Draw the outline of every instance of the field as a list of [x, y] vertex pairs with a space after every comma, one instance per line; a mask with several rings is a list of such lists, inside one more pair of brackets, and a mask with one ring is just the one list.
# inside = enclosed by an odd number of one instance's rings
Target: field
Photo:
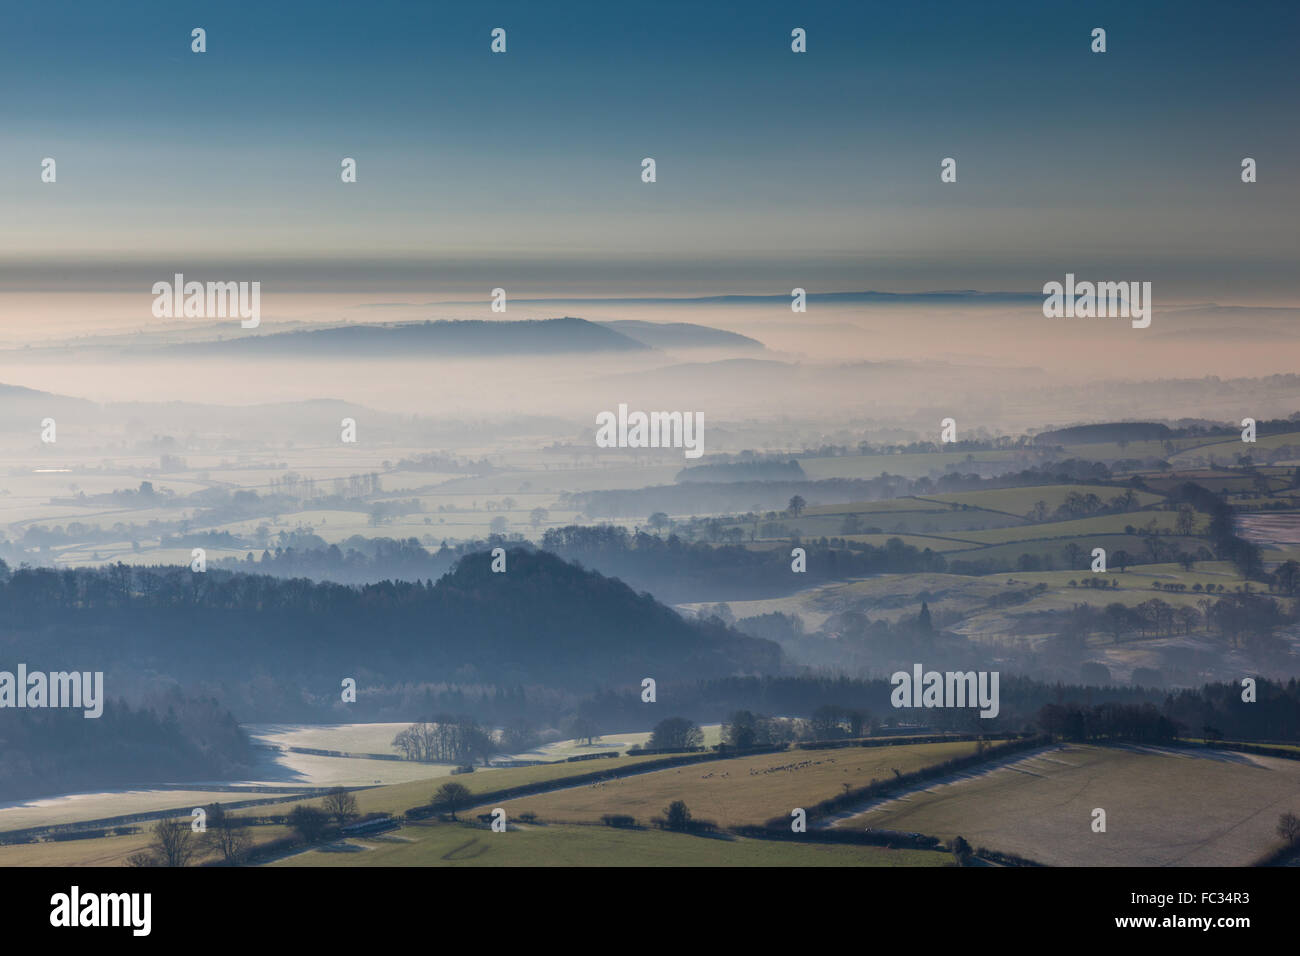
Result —
[[864, 515], [885, 515], [896, 512], [928, 513], [941, 513], [950, 510], [950, 506], [930, 501], [924, 501], [910, 496], [899, 498], [814, 506], [808, 506], [802, 514], [811, 516], [832, 514], [837, 515], [855, 514]]
[[[1061, 506], [1069, 494], [1076, 493], [1083, 495], [1095, 494], [1104, 502], [1124, 494], [1124, 489], [1111, 486], [1099, 486], [1076, 484], [1019, 487], [932, 495], [919, 500], [952, 504], [1022, 515], [1038, 501], [1043, 501], [1050, 512]], [[1138, 508], [1161, 502], [1161, 496], [1143, 492], [1137, 492]]]
[[[23, 866], [91, 866], [95, 867], [126, 866], [129, 856], [147, 849], [153, 838], [149, 830], [150, 824], [141, 824], [141, 833], [90, 839], [22, 844], [0, 847], [0, 867]], [[258, 826], [253, 833], [254, 842], [260, 844], [287, 836], [290, 831], [286, 826]], [[263, 812], [281, 812], [281, 806]], [[205, 855], [201, 854], [194, 862], [201, 862]]]
[[806, 807], [841, 793], [845, 786], [858, 787], [891, 777], [895, 768], [904, 774], [938, 762], [974, 752], [974, 742], [947, 743], [818, 750], [794, 750], [679, 767], [509, 801], [503, 805], [511, 817], [528, 811], [547, 822], [598, 822], [604, 814], [627, 814], [646, 824], [674, 800], [684, 800], [694, 816], [713, 821], [723, 827], [762, 823], [771, 818], [787, 816], [796, 807]]
[[1212, 457], [1220, 462], [1234, 462], [1238, 456], [1245, 454], [1257, 455], [1261, 451], [1300, 445], [1300, 432], [1289, 432], [1266, 436], [1259, 436], [1253, 445], [1244, 444], [1238, 437], [1216, 439], [1208, 442], [1202, 440], [1190, 446], [1180, 449], [1178, 453], [1169, 457], [1169, 461], [1179, 467], [1208, 463]]
[[[259, 783], [282, 787], [367, 786], [357, 794], [363, 812], [399, 812], [428, 802], [434, 790], [452, 774], [453, 764], [432, 764], [279, 752], [268, 753], [254, 775], [262, 779], [225, 784], [252, 787]], [[248, 800], [272, 801], [234, 812], [238, 815], [262, 815], [287, 812], [301, 797], [291, 792], [279, 795], [250, 789], [207, 789], [197, 786], [192, 789], [149, 788], [61, 795], [15, 802], [0, 808], [0, 832], [36, 826], [60, 825], [172, 809], [181, 817], [197, 806]], [[255, 741], [358, 753], [389, 753], [393, 736], [405, 723], [359, 723], [332, 725], [268, 724], [248, 727]], [[556, 763], [514, 768], [484, 768], [456, 778], [477, 793], [605, 769], [632, 766], [654, 758], [645, 756]], [[571, 756], [626, 748], [646, 742], [650, 733], [608, 734], [591, 746], [571, 740], [558, 741], [517, 757], [560, 762]], [[26, 852], [14, 847], [0, 847], [0, 866], [15, 852], [81, 857], [91, 841], [27, 845]], [[720, 742], [720, 724], [702, 726], [706, 746]], [[111, 838], [130, 841], [135, 837]]]
[[[604, 813], [631, 813], [648, 819], [673, 799], [686, 799], [700, 817], [717, 818], [719, 824], [758, 823], [805, 803], [809, 805], [839, 792], [845, 783], [855, 786], [890, 775], [894, 767], [905, 773], [930, 763], [970, 752], [974, 743], [952, 743], [818, 751], [795, 751], [673, 768], [506, 802], [511, 816], [530, 810], [534, 801], [577, 795], [587, 807], [591, 793], [604, 805], [591, 815], [554, 813], [556, 819], [596, 823]], [[81, 840], [0, 846], [0, 865], [124, 865], [127, 857], [150, 843], [149, 822], [143, 822], [141, 833]], [[646, 756], [475, 771], [455, 778], [475, 794], [595, 772], [630, 769], [661, 758]], [[709, 854], [738, 844], [690, 836], [680, 844], [674, 834], [635, 833], [598, 838], [593, 846], [602, 852], [617, 853], [625, 840], [631, 840], [654, 860], [707, 863]], [[429, 778], [359, 791], [356, 795], [360, 812], [400, 815], [410, 808], [427, 804], [443, 779], [433, 775], [441, 768], [428, 768]], [[762, 843], [741, 851], [736, 859], [756, 864], [789, 862], [787, 853], [804, 860], [803, 848], [781, 849], [782, 845]], [[300, 803], [320, 806], [320, 798], [302, 799], [289, 796], [275, 803], [233, 811], [236, 816], [282, 815]], [[281, 826], [257, 826], [252, 833], [257, 845], [287, 834]], [[347, 733], [364, 740], [365, 725], [344, 725], [324, 734], [317, 742]], [[178, 817], [188, 819], [189, 807], [211, 802], [220, 795], [195, 793], [191, 802], [177, 807]], [[660, 850], [644, 848], [663, 836], [679, 848], [664, 855]], [[417, 823], [402, 832], [423, 840], [429, 826]], [[844, 856], [843, 862], [861, 861], [861, 850], [835, 850]], [[366, 856], [365, 862], [402, 863], [404, 855], [390, 861]], [[604, 828], [583, 828], [573, 831], [582, 834], [604, 833]], [[152, 803], [140, 805], [140, 810], [157, 808], [156, 794]], [[379, 837], [360, 839], [364, 843], [384, 843]], [[885, 856], [879, 866], [901, 859]], [[418, 853], [433, 853], [429, 846]]]
[[[787, 533], [775, 535], [778, 540], [796, 532], [805, 537], [840, 537], [846, 533], [845, 519], [851, 514], [858, 520], [857, 533], [916, 534], [961, 538], [963, 531], [1015, 527], [1027, 523], [1022, 516], [981, 509], [951, 510], [918, 510], [879, 512], [835, 512], [809, 516], [805, 514], [797, 518], [779, 518], [775, 524], [789, 529]], [[753, 525], [739, 524], [740, 528], [748, 534]], [[764, 529], [764, 522], [758, 526], [761, 533]], [[1025, 506], [1026, 512], [1032, 506], [1032, 502]]]
[[[1040, 503], [1049, 517], [1073, 494], [1095, 494], [1105, 506], [1122, 492], [1118, 487], [1082, 484], [1056, 484], [903, 498], [880, 502], [857, 502], [808, 508], [798, 517], [786, 515], [776, 520], [733, 524], [750, 548], [788, 548], [791, 536], [839, 538], [850, 544], [884, 547], [895, 537], [908, 547], [942, 553], [950, 562], [963, 562], [956, 567], [996, 572], [1072, 569], [1076, 576], [1089, 570], [1093, 548], [1104, 547], [1110, 556], [1125, 551], [1129, 567], [1156, 560], [1169, 562], [1180, 553], [1195, 555], [1207, 548], [1208, 515], [1194, 513], [1190, 534], [1178, 534], [1179, 513], [1167, 507], [1161, 495], [1138, 491], [1132, 509], [1083, 517], [1033, 521], [1028, 517]], [[1255, 520], [1261, 531], [1283, 528], [1287, 537], [1295, 536], [1283, 516], [1269, 515]], [[1264, 561], [1276, 564], [1288, 554], [1274, 542], [1269, 542]]]
[[[1281, 813], [1300, 812], [1300, 761], [1215, 751], [1068, 745], [1038, 752], [987, 771], [967, 774], [885, 802], [836, 823], [841, 827], [868, 827], [921, 832], [944, 838], [961, 835], [971, 843], [1022, 855], [1050, 865], [1115, 866], [1243, 866], [1270, 851], [1280, 842], [1274, 831]], [[1106, 810], [1106, 833], [1094, 833], [1091, 828], [1094, 808]]]
[[820, 457], [801, 457], [797, 459], [810, 480], [820, 480], [834, 478], [859, 478], [866, 479], [878, 477], [882, 472], [912, 478], [922, 477], [933, 471], [975, 462], [1013, 462], [1020, 453], [1014, 450], [986, 450], [971, 452], [962, 452]]
[[[75, 794], [13, 802], [0, 809], [0, 832], [34, 827], [60, 825], [127, 815], [174, 809], [179, 814], [188, 815], [192, 808], [217, 802], [224, 803], [254, 799], [272, 799], [276, 794], [242, 791], [181, 790], [140, 789], [90, 794]], [[294, 794], [287, 794], [285, 799], [292, 799]]]
[[[537, 538], [547, 529], [574, 522], [578, 514], [559, 506], [558, 494], [575, 489], [637, 488], [647, 484], [670, 484], [681, 465], [631, 466], [622, 464], [576, 467], [570, 457], [531, 453], [513, 466], [485, 476], [397, 469], [392, 461], [428, 452], [426, 447], [396, 445], [364, 457], [341, 456], [333, 445], [280, 450], [276, 467], [206, 455], [187, 455], [187, 469], [158, 474], [158, 456], [121, 456], [107, 473], [71, 457], [55, 469], [42, 471], [43, 459], [9, 459], [4, 495], [0, 495], [0, 524], [8, 525], [7, 536], [18, 540], [30, 526], [61, 527], [74, 523], [103, 531], [122, 525], [120, 538], [116, 532], [92, 542], [52, 543], [44, 553], [59, 566], [95, 566], [120, 561], [133, 564], [190, 563], [190, 548], [162, 548], [156, 531], [144, 529], [150, 521], [164, 527], [181, 521], [192, 522], [200, 508], [184, 497], [198, 491], [235, 487], [266, 493], [286, 470], [317, 481], [322, 492], [330, 490], [332, 480], [371, 471], [380, 477], [383, 489], [353, 510], [308, 508], [261, 515], [250, 519], [191, 524], [189, 531], [229, 532], [254, 541], [259, 528], [269, 533], [272, 550], [277, 534], [309, 529], [331, 544], [355, 535], [419, 539], [426, 546], [486, 537], [494, 519], [505, 518], [509, 532]], [[160, 494], [175, 494], [151, 508], [93, 500], [93, 496], [137, 488], [146, 475]], [[372, 504], [413, 498], [419, 501], [419, 511], [372, 520]], [[263, 546], [255, 543], [245, 550], [208, 547], [208, 561], [262, 553]], [[531, 510], [540, 507], [550, 511], [545, 520], [534, 525]], [[79, 492], [91, 497], [79, 504], [73, 501]], [[488, 449], [466, 449], [465, 454], [485, 454]], [[52, 504], [53, 497], [68, 498], [66, 503]]]
[[945, 866], [953, 861], [947, 852], [737, 839], [717, 839], [662, 831], [614, 829], [602, 826], [527, 825], [501, 833], [464, 825], [438, 823], [408, 826], [391, 833], [353, 839], [324, 848], [299, 853], [271, 864], [278, 866], [546, 866]]
[[898, 538], [905, 545], [923, 551], [927, 549], [945, 553], [981, 547], [978, 543], [953, 537], [923, 534], [899, 534], [881, 533], [879, 534], [843, 534], [838, 536], [850, 542], [868, 544], [876, 548], [885, 547], [891, 538]]
[[[1066, 445], [1068, 456], [1109, 462], [1126, 459], [1139, 459], [1150, 458], [1165, 459], [1171, 457], [1164, 441], [1156, 440], [1139, 440], [1135, 441], [1115, 442], [1103, 442]], [[1204, 438], [1178, 438], [1168, 441], [1176, 453], [1189, 448], [1198, 447], [1204, 444]]]
[[[304, 724], [279, 724], [249, 725], [248, 730], [256, 741], [276, 745], [332, 750], [353, 754], [398, 754], [392, 743], [393, 736], [410, 724], [398, 723], [355, 723], [326, 725]], [[579, 755], [616, 750], [625, 752], [634, 745], [646, 746], [651, 733], [647, 732], [604, 733], [590, 745], [569, 739], [546, 744], [526, 753], [510, 755], [513, 759], [560, 760]], [[721, 737], [721, 724], [706, 724], [701, 726], [705, 747], [719, 744]], [[437, 776], [440, 767], [428, 764], [405, 764], [410, 767], [421, 769], [425, 777]], [[278, 757], [279, 761], [306, 755], [283, 754]], [[347, 763], [354, 758], [318, 758]], [[334, 780], [318, 783], [313, 780], [313, 785], [331, 785]], [[365, 761], [372, 766], [375, 761]], [[453, 766], [447, 765], [447, 773]]]
[[[972, 530], [959, 535], [963, 539], [980, 544], [995, 544], [1042, 539], [1066, 538], [1102, 534], [1124, 534], [1127, 527], [1146, 529], [1153, 523], [1162, 535], [1173, 534], [1177, 517], [1176, 512], [1158, 511], [1154, 512], [1131, 512], [1097, 516], [1071, 520], [984, 530]], [[1207, 523], [1204, 515], [1197, 515], [1196, 530], [1204, 530]]]
[[[163, 809], [176, 809], [178, 819], [189, 820], [189, 809], [214, 802], [270, 796], [264, 794], [205, 792], [173, 792], [148, 791], [129, 794], [98, 794], [75, 805], [62, 807], [60, 813], [51, 813], [48, 807], [29, 807], [19, 815], [4, 818], [3, 829], [87, 820], [114, 814], [138, 813]], [[89, 839], [0, 846], [0, 865], [124, 865], [127, 857], [148, 845], [150, 821], [133, 824], [142, 828], [142, 833]], [[529, 767], [482, 770], [455, 778], [476, 794], [535, 782], [644, 763], [653, 757], [626, 757]], [[427, 804], [452, 768], [433, 765], [403, 764], [425, 771], [422, 779], [356, 792], [360, 813], [384, 812], [398, 815], [415, 806]], [[319, 806], [321, 798], [303, 799], [288, 794], [276, 802], [233, 811], [235, 816], [268, 816], [289, 813], [298, 802]], [[253, 832], [255, 843], [263, 843], [288, 833], [282, 826], [258, 826]], [[345, 764], [352, 762], [342, 758], [318, 758]]]

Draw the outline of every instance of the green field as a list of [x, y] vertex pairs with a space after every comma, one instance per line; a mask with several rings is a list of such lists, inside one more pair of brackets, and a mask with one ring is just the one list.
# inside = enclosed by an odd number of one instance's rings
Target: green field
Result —
[[[645, 756], [624, 757], [549, 764], [528, 767], [483, 769], [470, 774], [457, 775], [454, 779], [476, 794], [599, 771], [609, 771], [636, 766], [663, 757]], [[435, 777], [431, 774], [428, 779], [402, 783], [365, 790], [357, 794], [360, 813], [380, 812], [399, 814], [411, 808], [428, 804], [437, 788], [450, 779], [445, 775]], [[300, 802], [319, 806], [320, 799], [309, 799]], [[285, 804], [286, 813], [293, 804]]]
[[1170, 462], [1181, 467], [1199, 461], [1208, 461], [1211, 455], [1221, 461], [1233, 461], [1238, 455], [1251, 454], [1254, 449], [1265, 450], [1295, 445], [1300, 445], [1300, 432], [1289, 432], [1266, 436], [1259, 436], [1254, 444], [1243, 443], [1239, 436], [1219, 439], [1209, 442], [1202, 440], [1188, 447], [1180, 449], [1177, 454], [1169, 458]]
[[[1110, 569], [1118, 571], [1113, 555], [1122, 550], [1129, 554], [1129, 567], [1149, 558], [1145, 538], [1134, 535], [1099, 533], [1062, 537], [1029, 538], [981, 548], [962, 551], [951, 556], [952, 560], [991, 561], [995, 567], [1014, 568], [1021, 555], [1027, 554], [1042, 558], [1051, 558], [1057, 567], [1067, 565], [1066, 547], [1073, 542], [1081, 552], [1074, 570], [1078, 573], [1090, 573], [1092, 549], [1098, 547], [1106, 549]], [[1195, 554], [1198, 548], [1205, 546], [1205, 539], [1169, 535], [1160, 537], [1160, 545]], [[1047, 530], [1050, 525], [1036, 526]]]
[[875, 547], [884, 547], [891, 538], [898, 538], [906, 545], [923, 551], [927, 549], [943, 553], [979, 548], [978, 543], [951, 537], [917, 534], [848, 534], [839, 536], [850, 542], [869, 544]]
[[[1095, 494], [1105, 503], [1125, 493], [1125, 489], [1120, 487], [1077, 484], [1054, 484], [1041, 486], [1020, 487], [940, 494], [924, 496], [922, 500], [986, 509], [1021, 516], [1034, 506], [1036, 502], [1043, 501], [1050, 513], [1061, 506], [1069, 494], [1076, 493], [1083, 495]], [[1160, 502], [1163, 497], [1146, 492], [1137, 492], [1137, 507], [1143, 507]]]
[[[136, 823], [146, 832], [118, 837], [0, 846], [0, 865], [18, 865], [40, 861], [48, 865], [122, 865], [130, 854], [144, 847], [149, 841], [148, 829], [154, 821]], [[83, 803], [79, 815], [69, 811], [56, 821], [36, 807], [35, 813], [6, 823], [8, 828], [92, 819], [114, 813], [142, 812], [176, 808], [178, 819], [188, 820], [190, 809], [217, 801], [249, 798], [249, 794], [143, 791], [135, 795], [136, 805], [124, 809], [114, 793]], [[454, 777], [474, 793], [483, 793], [541, 781], [549, 781], [600, 770], [623, 768], [662, 758], [642, 756], [547, 764], [528, 767], [487, 769]], [[422, 779], [357, 791], [356, 796], [360, 813], [382, 812], [399, 815], [411, 808], [428, 804], [437, 788], [448, 780], [449, 766], [397, 764], [421, 768], [428, 774]], [[320, 806], [323, 798], [298, 799], [290, 794], [281, 801], [233, 811], [234, 816], [256, 817], [287, 814], [299, 803]], [[285, 834], [284, 828], [258, 826], [252, 833], [258, 844]], [[346, 765], [355, 762], [344, 758], [316, 758]]]
[[897, 512], [920, 513], [944, 512], [950, 509], [947, 505], [926, 501], [909, 496], [906, 497], [873, 501], [852, 502], [844, 504], [809, 506], [803, 511], [805, 515], [817, 515], [832, 514], [836, 515], [857, 514], [863, 515], [874, 514], [886, 515]]
[[855, 788], [892, 777], [895, 769], [905, 774], [939, 762], [972, 753], [977, 745], [972, 741], [945, 743], [789, 751], [708, 762], [616, 779], [509, 801], [504, 805], [511, 816], [530, 811], [546, 822], [598, 822], [604, 814], [629, 814], [645, 825], [675, 799], [684, 800], [694, 815], [726, 827], [762, 823], [772, 818], [788, 816], [795, 807], [807, 807], [841, 793], [845, 786]]
[[[549, 799], [574, 800], [587, 807], [594, 792], [602, 806], [594, 814], [554, 812], [559, 822], [598, 822], [603, 813], [634, 813], [649, 819], [671, 800], [684, 799], [695, 806], [695, 816], [718, 819], [719, 824], [757, 823], [837, 794], [846, 783], [855, 787], [892, 774], [894, 767], [905, 774], [929, 763], [971, 752], [975, 744], [957, 740], [953, 743], [828, 750], [799, 750], [677, 767], [503, 802], [512, 818]], [[481, 830], [465, 831], [448, 845], [443, 838], [461, 833], [459, 826], [412, 822], [397, 840], [391, 834], [350, 840], [350, 844], [374, 845], [374, 852], [326, 848], [289, 858], [285, 864], [359, 862], [364, 864], [415, 865], [469, 861], [469, 852], [441, 858], [477, 833], [480, 837], [540, 835], [538, 839], [499, 844], [512, 850], [476, 862], [502, 865], [535, 864], [548, 860], [657, 865], [719, 864], [772, 865], [914, 865], [949, 861], [944, 853], [907, 852], [702, 838], [652, 831], [609, 830], [604, 827], [524, 827], [505, 836]], [[0, 847], [0, 865], [120, 866], [151, 842], [152, 821], [137, 823], [142, 833]], [[599, 771], [626, 770], [663, 757], [625, 757], [477, 771], [454, 778], [476, 794]], [[428, 803], [445, 776], [356, 792], [359, 812], [400, 814]], [[263, 817], [289, 813], [298, 804], [321, 805], [319, 797], [235, 810], [235, 817]], [[333, 729], [333, 742], [352, 735], [358, 744], [382, 732], [376, 727], [354, 724]], [[288, 835], [283, 826], [258, 826], [250, 832], [256, 846]], [[587, 843], [585, 851], [559, 852], [546, 834], [563, 834], [568, 844], [578, 836]]]
[[933, 471], [975, 462], [1013, 462], [1020, 453], [1015, 450], [987, 450], [989, 451], [884, 455], [816, 457], [801, 457], [797, 459], [810, 480], [820, 480], [834, 478], [875, 478], [886, 472], [891, 475], [915, 478], [927, 475]]
[[945, 852], [742, 839], [720, 839], [653, 830], [628, 830], [597, 826], [559, 825], [525, 825], [500, 833], [463, 824], [434, 823], [408, 826], [391, 833], [353, 839], [325, 848], [302, 852], [271, 864], [278, 866], [874, 866], [943, 866], [952, 864], [952, 856]]
[[[1169, 511], [1152, 511], [1103, 515], [1071, 520], [965, 532], [960, 537], [975, 542], [988, 545], [1045, 538], [1065, 538], [1099, 534], [1125, 534], [1125, 528], [1146, 529], [1154, 522], [1156, 529], [1162, 534], [1171, 534], [1176, 530], [1177, 513]], [[1197, 514], [1193, 532], [1203, 532], [1208, 522], [1205, 515]]]
[[[1162, 440], [1125, 441], [1122, 446], [1119, 442], [1104, 442], [1066, 445], [1070, 457], [1107, 462], [1125, 459], [1170, 459], [1170, 453]], [[1186, 449], [1195, 447], [1205, 443], [1203, 438], [1179, 438], [1168, 440], [1175, 450], [1174, 454]]]

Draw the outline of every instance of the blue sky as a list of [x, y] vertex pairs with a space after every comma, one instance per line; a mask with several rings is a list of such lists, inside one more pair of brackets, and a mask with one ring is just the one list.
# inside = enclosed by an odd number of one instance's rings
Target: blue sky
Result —
[[[1126, 270], [1121, 277], [1181, 279], [1193, 294], [1291, 293], [1297, 241], [1296, 4], [1160, 3], [326, 3], [55, 3], [6, 9], [0, 34], [0, 198], [9, 224], [0, 233], [0, 287], [31, 288], [82, 276], [86, 285], [173, 267], [291, 271], [305, 288], [432, 287], [431, 277], [474, 281], [509, 267], [526, 276], [563, 275], [595, 292], [764, 291], [775, 270], [801, 272], [819, 288], [1033, 288], [1067, 270]], [[1241, 157], [1259, 160], [1260, 183], [1240, 184]], [[338, 181], [343, 156], [358, 159], [359, 183]], [[958, 183], [939, 183], [939, 161], [957, 158]], [[508, 30], [508, 53], [489, 53], [490, 29]], [[809, 53], [790, 53], [790, 29], [807, 29]], [[1108, 29], [1108, 53], [1089, 52], [1092, 27]], [[190, 53], [190, 28], [207, 29], [208, 53]], [[640, 183], [641, 157], [657, 159], [658, 183]], [[58, 183], [39, 182], [43, 156], [58, 160]]]

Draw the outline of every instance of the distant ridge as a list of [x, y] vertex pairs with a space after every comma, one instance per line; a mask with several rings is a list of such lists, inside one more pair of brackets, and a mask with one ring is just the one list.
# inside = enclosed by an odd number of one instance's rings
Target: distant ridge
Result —
[[662, 323], [631, 320], [614, 320], [595, 323], [658, 349], [720, 347], [759, 349], [765, 348], [761, 342], [745, 335], [711, 327], [689, 323]]
[[342, 358], [406, 357], [431, 354], [462, 357], [650, 350], [649, 345], [602, 325], [577, 318], [567, 317], [551, 319], [510, 321], [448, 320], [385, 324], [365, 324], [259, 335], [255, 334], [215, 341], [180, 344], [158, 349], [168, 354], [209, 355], [233, 354], [266, 356]]
[[[1042, 303], [1042, 292], [983, 292], [975, 290], [947, 290], [893, 293], [867, 290], [845, 292], [807, 293], [805, 297], [807, 302], [840, 303], [952, 303], [965, 302], [995, 304], [1002, 303]], [[746, 294], [729, 294], [693, 297], [622, 297], [588, 298], [583, 297], [513, 298], [512, 302], [518, 304], [576, 303], [599, 305], [638, 304], [710, 304], [781, 303], [788, 306], [791, 300], [789, 292], [766, 295]], [[426, 303], [426, 305], [481, 305], [477, 302], [450, 302]], [[368, 307], [374, 308], [395, 306], [399, 303], [371, 303]]]

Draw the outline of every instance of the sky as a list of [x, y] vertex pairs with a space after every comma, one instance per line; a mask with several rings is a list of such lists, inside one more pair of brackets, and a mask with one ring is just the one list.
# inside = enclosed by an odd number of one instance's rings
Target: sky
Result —
[[[506, 285], [516, 294], [615, 295], [926, 289], [1035, 290], [1070, 271], [1084, 277], [1155, 281], [1166, 299], [1296, 304], [1300, 146], [1295, 120], [1297, 3], [766, 3], [159, 2], [7, 4], [0, 14], [0, 293], [134, 291], [179, 271], [198, 278], [259, 280], [278, 293], [467, 295]], [[1259, 182], [1240, 182], [1244, 156], [1256, 158]], [[358, 182], [340, 182], [342, 158], [357, 159]], [[492, 28], [507, 30], [507, 53], [490, 53]], [[191, 28], [207, 30], [207, 53], [191, 53]], [[957, 159], [957, 183], [939, 182], [944, 157]], [[792, 28], [807, 30], [807, 53], [790, 52]], [[42, 158], [57, 160], [57, 183], [40, 182]], [[1107, 53], [1091, 53], [1091, 30], [1107, 29]], [[642, 158], [656, 159], [657, 183], [641, 182]]]

